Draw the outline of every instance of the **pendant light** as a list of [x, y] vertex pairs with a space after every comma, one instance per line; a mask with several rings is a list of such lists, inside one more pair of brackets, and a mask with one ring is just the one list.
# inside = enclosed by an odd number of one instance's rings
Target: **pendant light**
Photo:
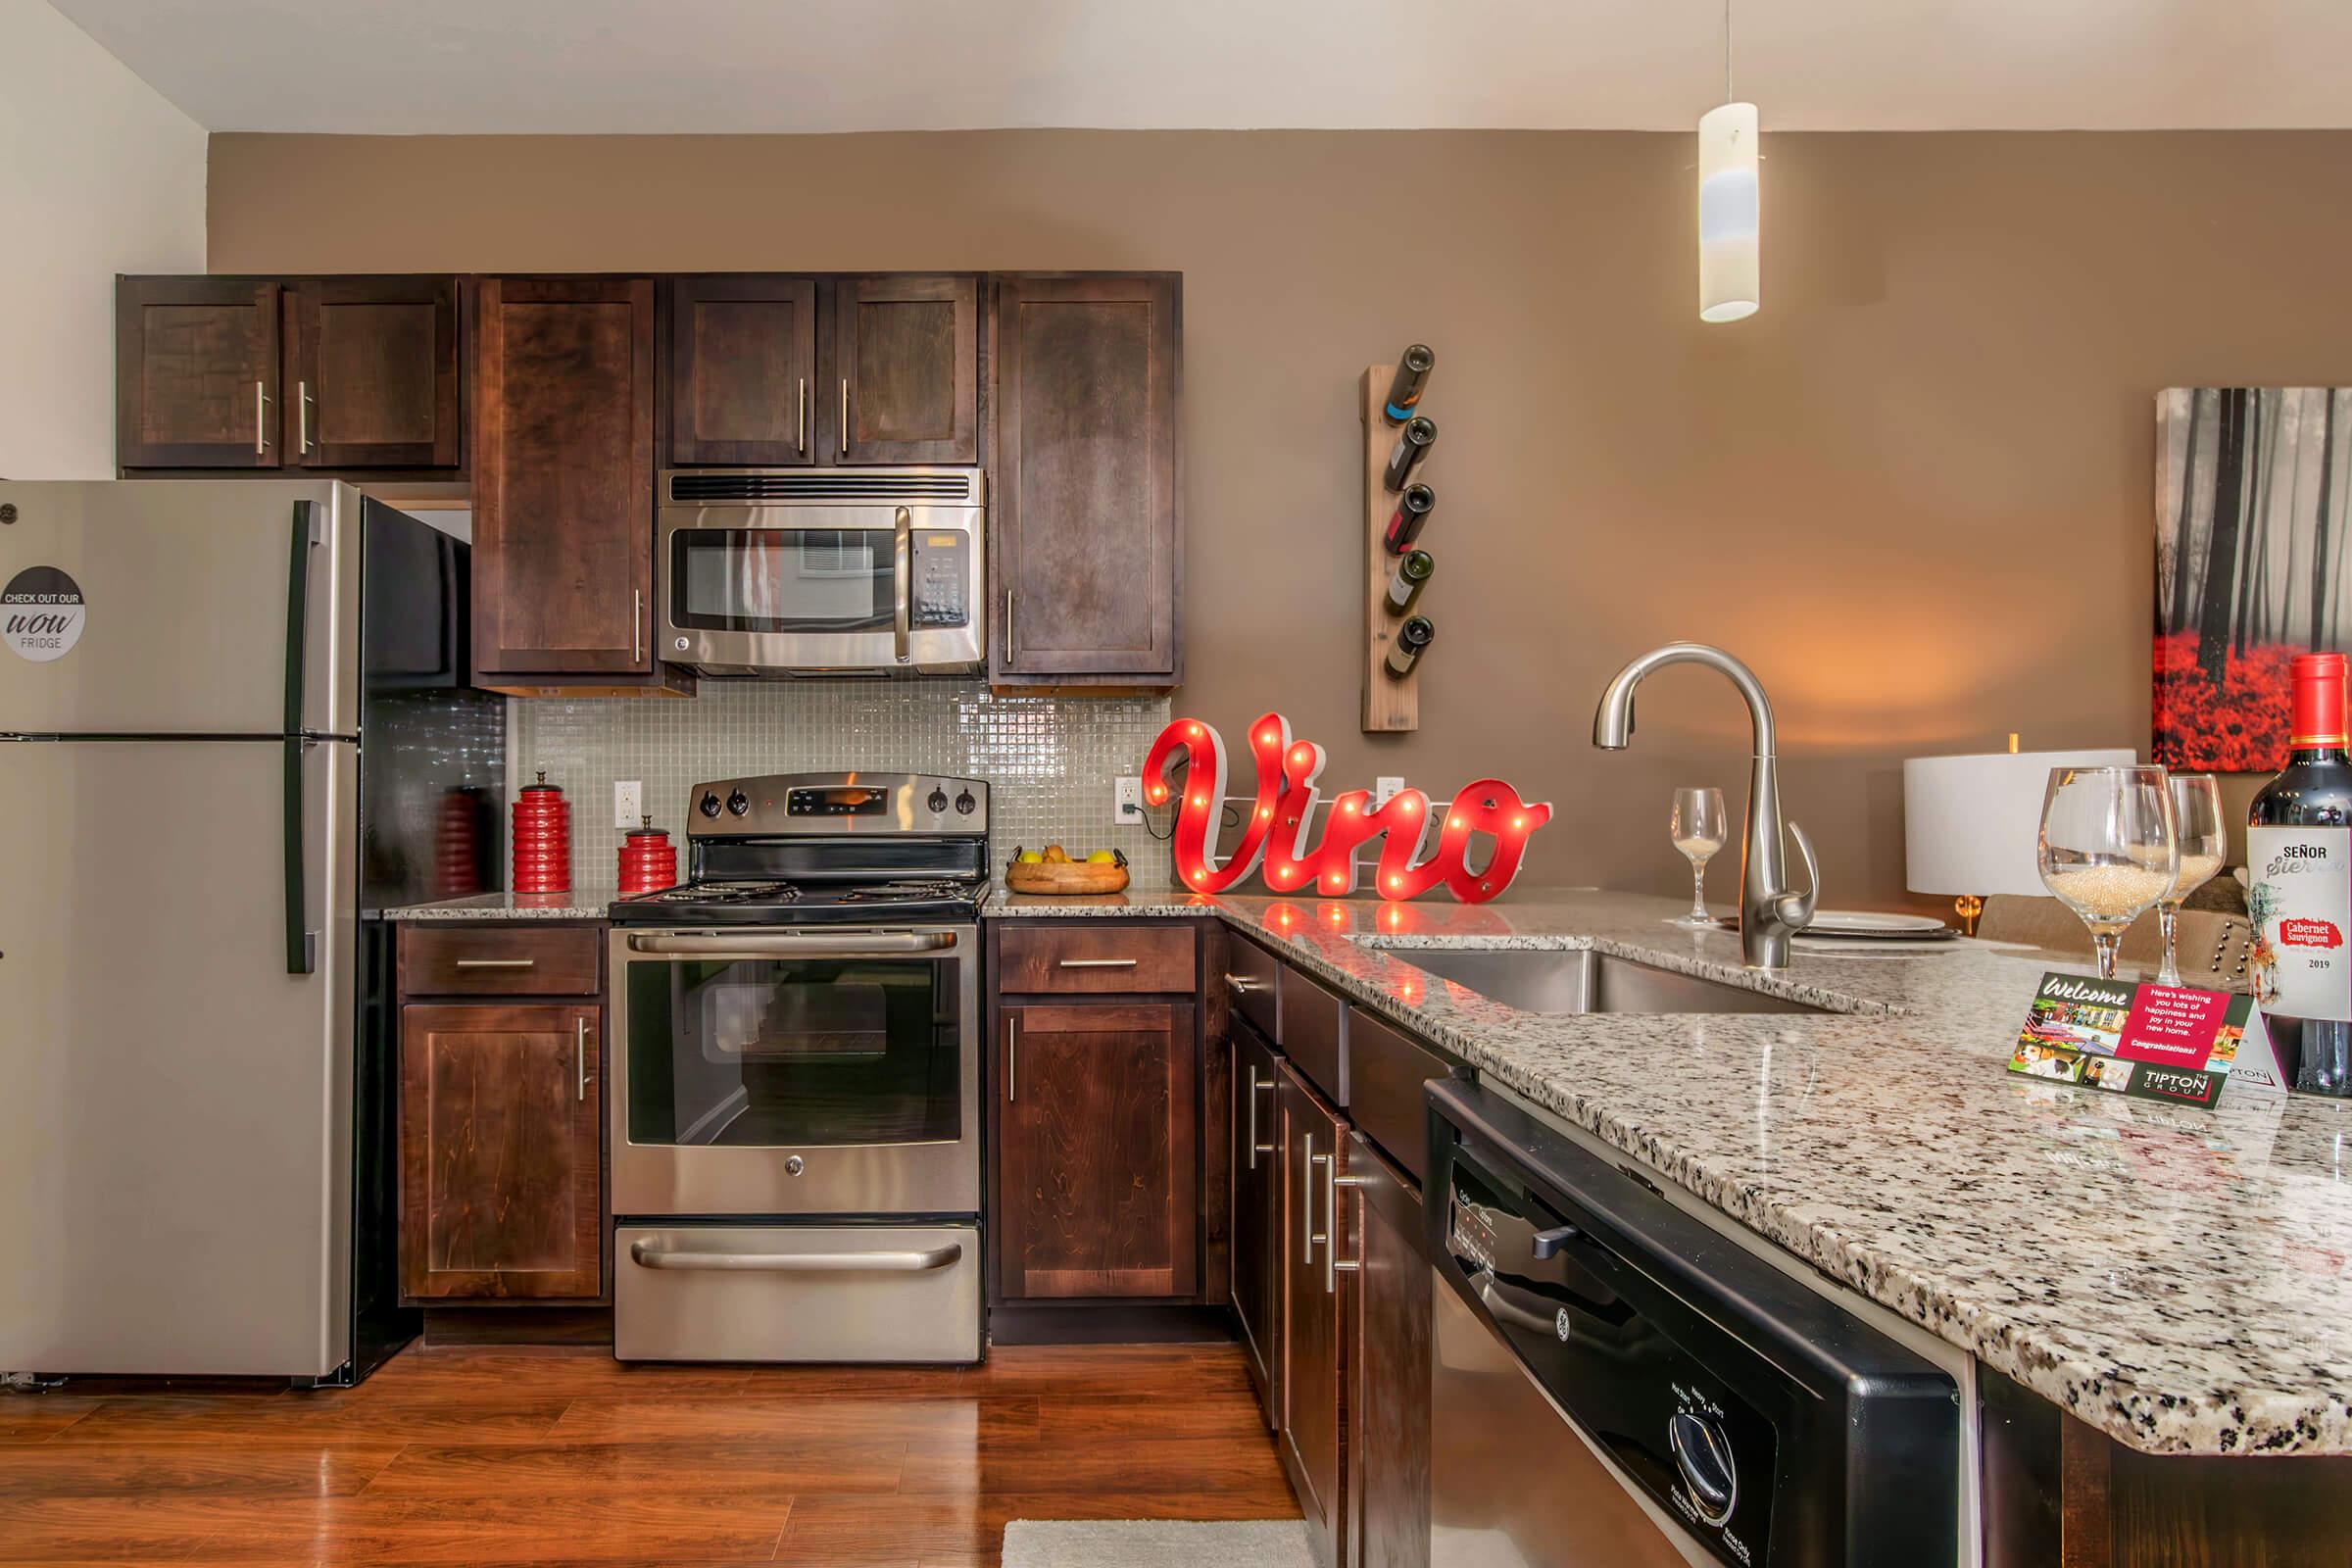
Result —
[[1732, 100], [1731, 3], [1726, 0], [1724, 16], [1725, 102], [1702, 117], [1698, 123], [1698, 199], [1700, 316], [1710, 323], [1739, 320], [1756, 313], [1760, 304], [1760, 202], [1757, 142], [1758, 116], [1755, 104]]

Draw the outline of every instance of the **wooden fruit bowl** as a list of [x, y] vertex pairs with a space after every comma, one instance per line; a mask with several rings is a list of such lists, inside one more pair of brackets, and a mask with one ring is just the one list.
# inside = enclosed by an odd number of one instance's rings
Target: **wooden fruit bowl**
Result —
[[1124, 891], [1129, 885], [1129, 871], [1122, 854], [1111, 864], [1077, 861], [1050, 862], [1023, 862], [1018, 859], [1017, 856], [1005, 866], [1005, 884], [1010, 891], [1020, 894], [1068, 897], [1114, 894]]

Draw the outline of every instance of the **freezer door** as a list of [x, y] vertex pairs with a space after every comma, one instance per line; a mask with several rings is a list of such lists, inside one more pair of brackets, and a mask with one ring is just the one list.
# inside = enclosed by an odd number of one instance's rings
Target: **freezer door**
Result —
[[350, 1262], [355, 748], [329, 742], [301, 749], [303, 905], [317, 936], [313, 971], [289, 973], [282, 827], [284, 747], [269, 742], [0, 742], [0, 819], [34, 825], [13, 847], [0, 913], [0, 1371], [323, 1377], [349, 1356]]
[[[0, 532], [0, 733], [274, 735], [287, 731], [289, 685], [298, 692], [301, 730], [352, 734], [358, 725], [359, 496], [350, 486], [326, 481], [131, 480], [53, 483], [0, 481], [0, 514], [15, 516]], [[67, 648], [36, 634], [36, 617], [77, 610]], [[55, 604], [62, 583], [79, 606]]]

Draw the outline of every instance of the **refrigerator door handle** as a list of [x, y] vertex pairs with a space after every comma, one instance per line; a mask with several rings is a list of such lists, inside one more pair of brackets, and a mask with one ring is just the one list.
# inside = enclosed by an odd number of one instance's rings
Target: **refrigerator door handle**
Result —
[[286, 973], [304, 976], [316, 972], [316, 954], [307, 922], [307, 878], [302, 729], [307, 646], [310, 554], [317, 531], [317, 502], [303, 501], [293, 505], [289, 549], [284, 673], [284, 752], [283, 845]]

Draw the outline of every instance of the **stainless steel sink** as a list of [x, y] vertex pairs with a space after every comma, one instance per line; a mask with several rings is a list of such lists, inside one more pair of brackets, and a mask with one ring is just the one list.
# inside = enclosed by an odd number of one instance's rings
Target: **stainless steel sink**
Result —
[[1788, 999], [1648, 965], [1589, 950], [1389, 949], [1391, 956], [1499, 1003], [1525, 1011], [1549, 1014], [1821, 1013], [1826, 1009]]

